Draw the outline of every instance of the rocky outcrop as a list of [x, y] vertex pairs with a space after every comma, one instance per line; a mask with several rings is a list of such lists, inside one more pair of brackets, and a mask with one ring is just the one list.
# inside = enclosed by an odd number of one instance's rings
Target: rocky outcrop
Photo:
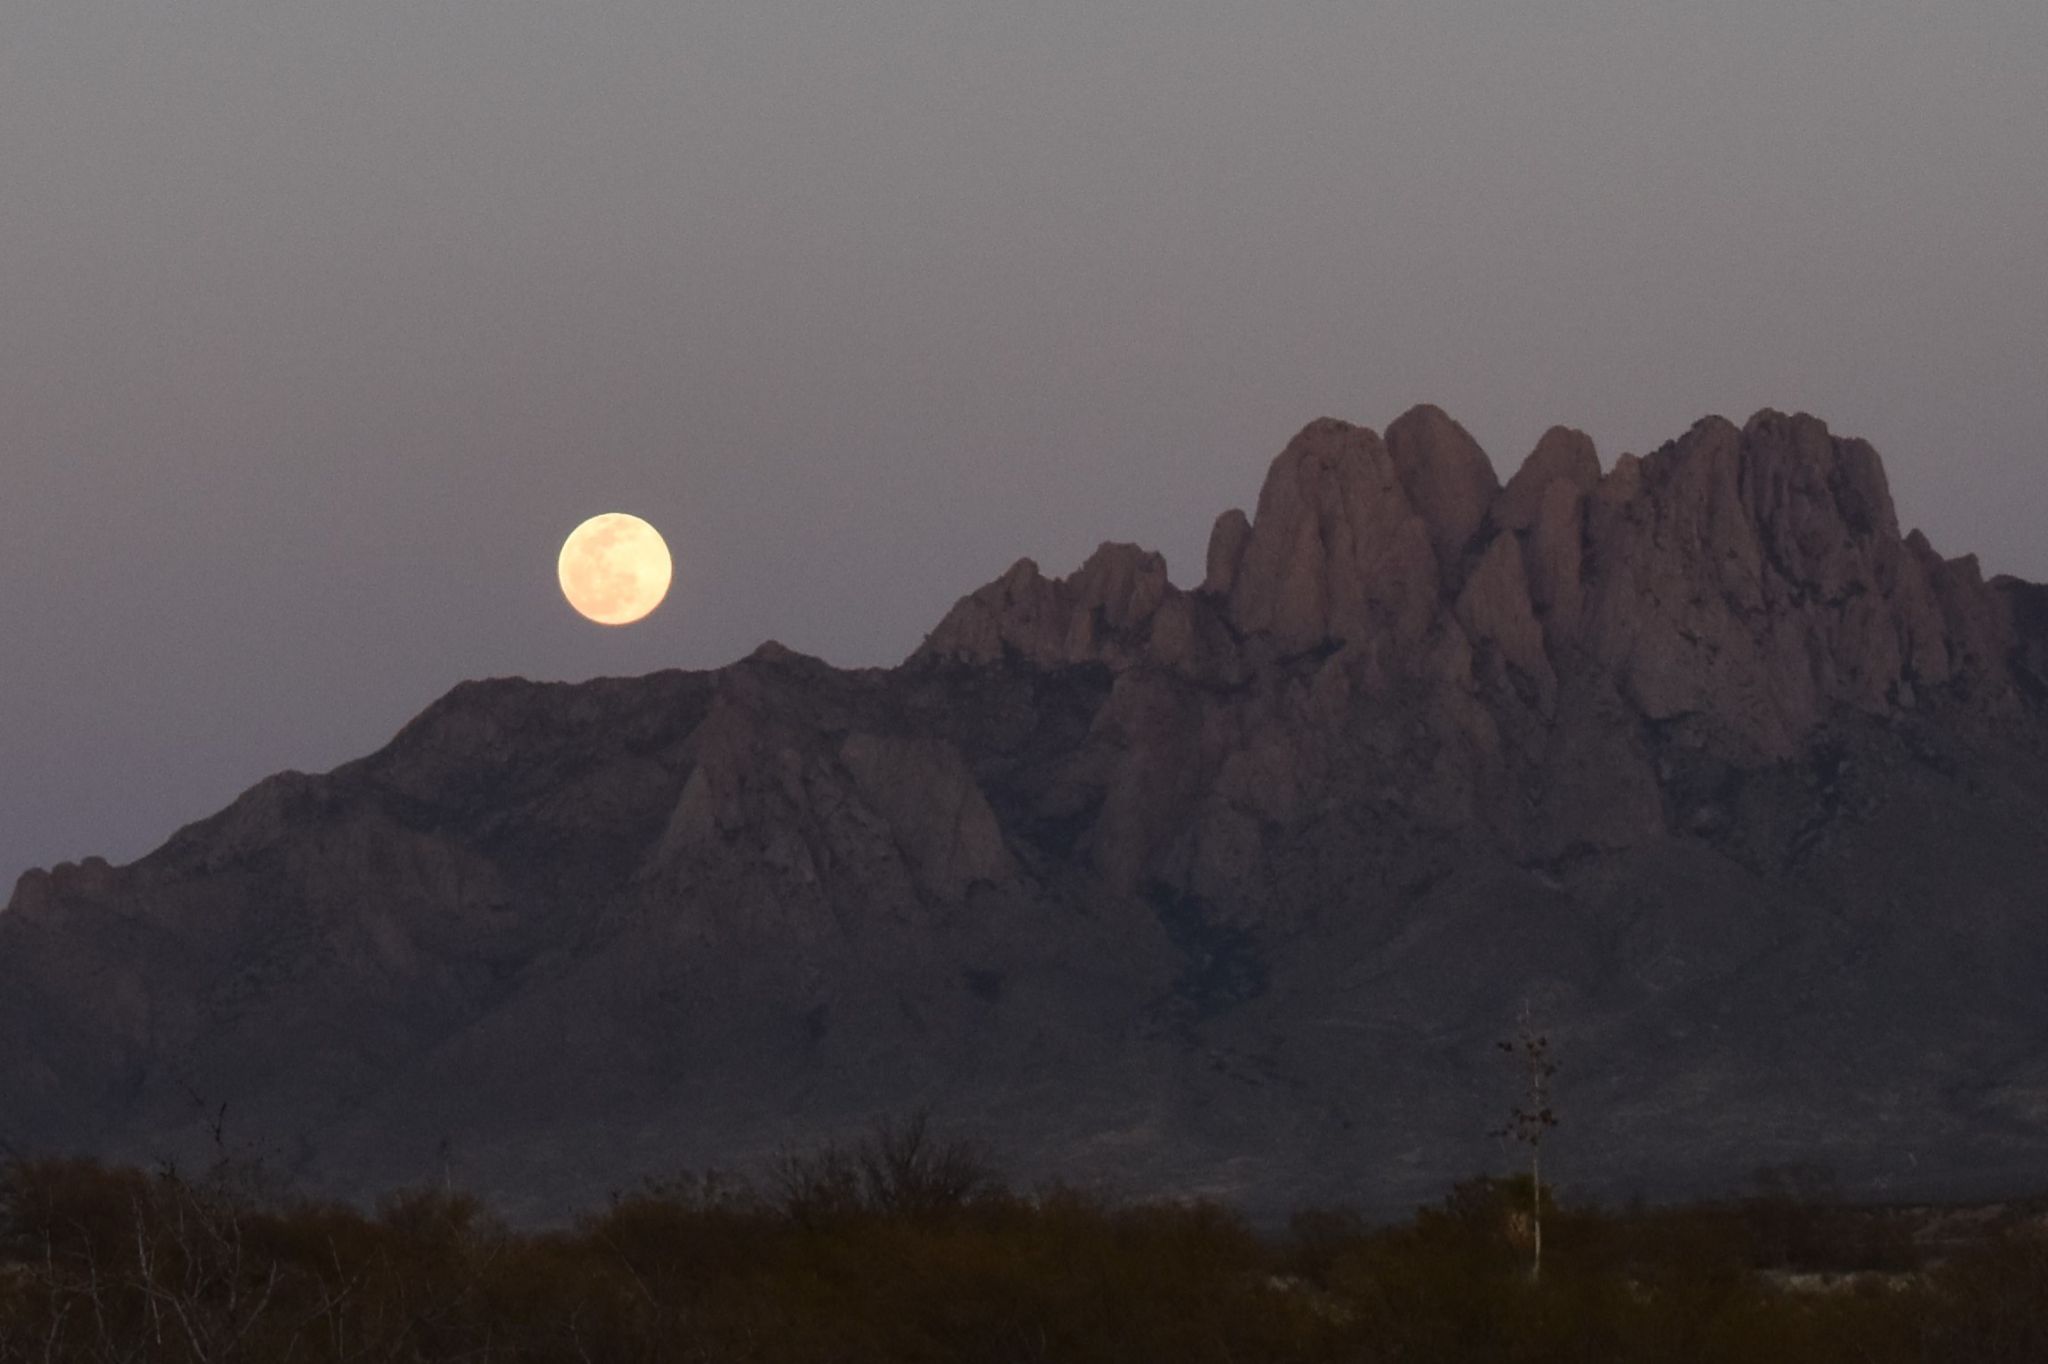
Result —
[[1455, 583], [1460, 575], [1460, 565], [1501, 489], [1497, 476], [1485, 454], [1467, 432], [1440, 409], [1426, 404], [1410, 410], [1387, 428], [1386, 445], [1408, 499], [1424, 521], [1445, 582]]
[[2045, 1101], [2015, 1057], [2048, 1043], [2032, 962], [2048, 961], [2048, 589], [1983, 575], [1901, 528], [1876, 454], [1803, 415], [1714, 420], [1605, 472], [1584, 433], [1551, 429], [1504, 487], [1467, 431], [1427, 406], [1375, 432], [1330, 418], [1310, 423], [1271, 461], [1254, 510], [1217, 519], [1198, 588], [1176, 588], [1157, 553], [1108, 543], [1063, 579], [1025, 560], [959, 602], [900, 669], [845, 672], [771, 642], [724, 670], [558, 686], [503, 679], [457, 687], [376, 754], [326, 775], [280, 774], [130, 868], [93, 861], [24, 876], [0, 922], [0, 1114], [22, 1114], [6, 1140], [150, 1157], [198, 1136], [191, 1095], [220, 1099], [310, 1175], [344, 1191], [413, 1179], [445, 1138], [491, 1190], [568, 1199], [634, 1172], [768, 1153], [889, 1109], [933, 1103], [994, 1135], [1021, 1172], [1249, 1198], [1427, 1196], [1489, 1159], [1491, 1040], [1524, 997], [1542, 1001], [1573, 1064], [1580, 1182], [1674, 1189], [1687, 1177], [1831, 1151], [1872, 1189], [1912, 1141], [1919, 1178], [1995, 1169], [2048, 1177], [2019, 1120]]
[[1240, 633], [1263, 635], [1282, 651], [1312, 650], [1334, 642], [1364, 649], [1385, 638], [1398, 647], [1415, 643], [1433, 624], [1440, 602], [1440, 579], [1428, 527], [1409, 499], [1392, 456], [1374, 432], [1325, 418], [1309, 425], [1284, 450], [1269, 469], [1230, 592], [1227, 614]]
[[[1504, 489], [1470, 435], [1435, 407], [1402, 416], [1386, 438], [1337, 420], [1311, 422], [1270, 465], [1252, 518], [1230, 511], [1216, 521], [1199, 591], [1173, 588], [1157, 555], [1106, 544], [1070, 579], [1048, 580], [1027, 562], [960, 602], [912, 662], [1106, 668], [1122, 679], [1100, 721], [1149, 704], [1176, 718], [1119, 750], [1121, 770], [1084, 849], [1115, 885], [1234, 886], [1257, 898], [1266, 854], [1246, 828], [1298, 819], [1305, 791], [1343, 788], [1322, 764], [1385, 724], [1406, 728], [1367, 755], [1364, 766], [1439, 825], [1481, 824], [1521, 857], [1639, 842], [1667, 826], [1658, 801], [1615, 807], [1616, 793], [1659, 790], [1655, 756], [1612, 737], [1643, 725], [1684, 734], [1717, 761], [1746, 764], [1791, 760], [1839, 713], [1891, 718], [1942, 713], [1988, 724], [2017, 716], [2030, 674], [2016, 661], [2013, 612], [1967, 560], [1944, 561], [1918, 533], [1902, 538], [1880, 461], [1864, 442], [1837, 439], [1815, 418], [1760, 412], [1742, 427], [1713, 418], [1645, 458], [1624, 455], [1604, 476], [1590, 438], [1565, 426], [1548, 430]], [[1255, 697], [1218, 713], [1184, 713], [1168, 695], [1176, 684]]]
[[[1998, 640], [1969, 638], [1996, 615], [1981, 590], [1902, 541], [1881, 467], [1867, 444], [1833, 438], [1818, 421], [1766, 412], [1740, 428], [1712, 419], [1636, 466], [1618, 470], [1596, 490], [1588, 550], [1604, 568], [1587, 604], [1588, 648], [1647, 719], [1660, 723], [1699, 714], [1738, 752], [1786, 757], [1837, 707], [1881, 716], [1940, 697], [1988, 712], [2003, 709], [2010, 691], [2001, 665], [1983, 666]], [[1936, 579], [1947, 581], [1952, 605], [1944, 610]]]
[[1476, 647], [1478, 666], [1491, 670], [1486, 680], [1532, 704], [1546, 716], [1554, 711], [1557, 679], [1547, 653], [1543, 630], [1537, 619], [1522, 550], [1510, 535], [1495, 538], [1470, 576], [1457, 604], [1456, 618]]
[[1154, 618], [1173, 592], [1162, 556], [1127, 544], [1104, 544], [1069, 579], [1047, 580], [1031, 560], [1021, 560], [1002, 577], [959, 603], [926, 640], [916, 657], [970, 664], [987, 664], [1008, 657], [1043, 668], [1098, 661], [1128, 664], [1142, 653]]
[[[2008, 660], [2017, 690], [2038, 708], [2048, 709], [2048, 587], [2003, 577], [1991, 583], [1999, 610], [1991, 621], [1977, 621], [1973, 612], [1970, 617], [1974, 629], [1981, 629], [1980, 656], [1989, 656], [2001, 642], [2010, 641]], [[1971, 560], [1971, 575], [1976, 571]]]
[[1579, 498], [1589, 494], [1600, 482], [1601, 471], [1593, 441], [1582, 432], [1561, 426], [1549, 428], [1491, 508], [1490, 516], [1497, 529], [1521, 533], [1533, 530], [1540, 520], [1544, 501], [1553, 484], [1562, 483]]
[[1242, 510], [1233, 508], [1219, 516], [1213, 526], [1206, 556], [1206, 571], [1201, 590], [1210, 595], [1227, 596], [1236, 582], [1246, 548], [1251, 538], [1251, 523]]

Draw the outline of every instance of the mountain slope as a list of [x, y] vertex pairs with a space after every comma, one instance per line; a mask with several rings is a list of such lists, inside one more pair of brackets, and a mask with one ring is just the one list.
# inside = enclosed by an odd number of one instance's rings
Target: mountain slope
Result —
[[209, 1106], [312, 1183], [349, 1191], [427, 1176], [449, 1160], [461, 1177], [537, 1215], [646, 1171], [746, 1160], [921, 1104], [986, 1137], [1015, 1170], [1139, 1191], [1216, 1192], [1267, 1210], [1309, 1196], [1399, 1206], [1489, 1163], [1515, 1081], [1490, 1046], [1527, 999], [1563, 1060], [1555, 1168], [1584, 1193], [1724, 1188], [1759, 1163], [1828, 1160], [1854, 1188], [1937, 1194], [2048, 1179], [2048, 589], [1983, 576], [1900, 530], [1877, 454], [1804, 416], [1716, 420], [1603, 474], [1585, 436], [1554, 429], [1507, 485], [1455, 421], [1421, 407], [1378, 434], [1329, 419], [1308, 425], [1271, 465], [1254, 514], [1219, 517], [1199, 588], [1174, 587], [1158, 555], [1108, 544], [1065, 580], [1023, 562], [960, 602], [901, 668], [844, 672], [771, 645], [720, 671], [557, 686], [502, 680], [457, 687], [376, 754], [324, 776], [279, 775], [129, 868], [90, 863], [25, 876], [0, 924], [0, 1128], [15, 1143], [149, 1156], [189, 1147]]

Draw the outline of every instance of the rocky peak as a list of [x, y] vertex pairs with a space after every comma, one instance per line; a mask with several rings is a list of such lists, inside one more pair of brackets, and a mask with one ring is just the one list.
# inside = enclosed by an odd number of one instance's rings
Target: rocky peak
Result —
[[1009, 649], [1035, 661], [1054, 662], [1065, 633], [1058, 590], [1044, 577], [1035, 561], [1023, 557], [996, 579], [957, 603], [912, 657], [981, 664], [1000, 661]]
[[1822, 594], [1840, 585], [1825, 579], [1846, 566], [1843, 553], [1854, 547], [1894, 544], [1901, 536], [1887, 480], [1877, 453], [1863, 441], [1835, 439], [1820, 420], [1804, 414], [1791, 417], [1766, 409], [1752, 417], [1743, 430], [1740, 478], [1753, 522], [1764, 531], [1764, 549], [1789, 577], [1803, 578]]
[[1576, 639], [1583, 598], [1586, 500], [1603, 482], [1594, 442], [1581, 431], [1557, 425], [1545, 432], [1526, 461], [1495, 502], [1488, 519], [1504, 541], [1519, 540], [1530, 607], [1551, 647], [1560, 647]]
[[959, 602], [912, 657], [982, 665], [1011, 657], [1046, 668], [1098, 661], [1125, 667], [1143, 652], [1153, 619], [1170, 598], [1181, 595], [1169, 583], [1165, 561], [1159, 554], [1129, 544], [1105, 543], [1068, 579], [1047, 579], [1031, 559], [1020, 560], [1006, 574]]
[[1073, 594], [1074, 625], [1071, 631], [1076, 649], [1091, 650], [1096, 632], [1129, 633], [1145, 626], [1172, 590], [1163, 556], [1128, 543], [1106, 543], [1100, 546], [1067, 582]]
[[1593, 441], [1583, 431], [1556, 425], [1546, 431], [1519, 471], [1512, 478], [1492, 509], [1493, 525], [1503, 530], [1522, 532], [1533, 528], [1538, 519], [1545, 494], [1552, 483], [1563, 482], [1581, 497], [1589, 493], [1600, 483], [1601, 471]]
[[1658, 721], [1699, 714], [1740, 751], [1775, 757], [1792, 752], [1837, 707], [1878, 715], [1919, 706], [1943, 693], [1997, 710], [2011, 699], [1997, 614], [1982, 587], [1919, 542], [1902, 541], [1881, 464], [1867, 443], [1833, 437], [1817, 418], [1764, 411], [1742, 427], [1713, 417], [1632, 467], [1625, 459], [1594, 493], [1588, 538], [1603, 570], [1589, 610], [1592, 651], [1646, 716]]
[[1335, 639], [1359, 643], [1380, 633], [1411, 640], [1421, 637], [1438, 609], [1439, 575], [1429, 529], [1411, 501], [1388, 448], [1373, 431], [1326, 417], [1306, 426], [1270, 465], [1231, 588], [1228, 613], [1240, 632], [1269, 636], [1282, 650], [1314, 648]]
[[769, 665], [813, 663], [819, 661], [809, 655], [803, 654], [784, 645], [778, 640], [770, 639], [764, 641], [745, 657], [747, 662]]
[[[1624, 454], [1603, 478], [1592, 440], [1571, 427], [1551, 427], [1504, 490], [1472, 437], [1437, 407], [1408, 411], [1380, 438], [1371, 430], [1327, 417], [1307, 424], [1270, 464], [1252, 517], [1230, 510], [1214, 523], [1200, 591], [1176, 590], [1159, 556], [1129, 544], [1105, 544], [1068, 579], [1048, 579], [1027, 559], [958, 604], [917, 655], [969, 664], [1010, 659], [1042, 667], [1098, 663], [1120, 672], [1145, 664], [1232, 686], [1274, 658], [1334, 651], [1368, 660], [1358, 679], [1371, 691], [1404, 677], [1442, 690], [1445, 723], [1484, 753], [1498, 750], [1505, 732], [1554, 713], [1564, 687], [1611, 688], [1654, 723], [1707, 715], [1735, 752], [1778, 756], [1793, 750], [1838, 706], [1878, 715], [1966, 696], [1979, 709], [2013, 700], [2013, 612], [1968, 561], [1944, 561], [1922, 538], [1902, 539], [1880, 460], [1865, 442], [1837, 438], [1815, 417], [1761, 411], [1741, 426], [1712, 416], [1643, 459]], [[1481, 708], [1448, 699], [1463, 693], [1489, 698]]]
[[1219, 516], [1213, 526], [1206, 555], [1206, 570], [1202, 591], [1213, 595], [1227, 596], [1235, 583], [1244, 554], [1252, 532], [1250, 520], [1241, 509], [1232, 508]]
[[62, 903], [105, 895], [114, 888], [118, 874], [102, 857], [90, 856], [77, 863], [64, 862], [47, 869], [33, 868], [21, 874], [10, 899], [0, 906], [0, 914], [15, 912], [31, 917], [46, 916]]
[[1465, 429], [1437, 407], [1424, 404], [1411, 409], [1386, 429], [1385, 443], [1409, 499], [1427, 526], [1432, 545], [1445, 580], [1456, 579], [1461, 562], [1500, 491], [1497, 475], [1487, 456]]

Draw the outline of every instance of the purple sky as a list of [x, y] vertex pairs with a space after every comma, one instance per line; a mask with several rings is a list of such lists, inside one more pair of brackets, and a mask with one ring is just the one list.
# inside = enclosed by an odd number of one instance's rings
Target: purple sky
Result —
[[[1325, 413], [1380, 426], [1418, 400], [1444, 404], [1510, 469], [1550, 422], [1583, 426], [1608, 458], [1673, 437], [1703, 413], [1807, 408], [1886, 453], [1904, 520], [1996, 570], [2048, 579], [2048, 4], [1802, 0], [1216, 3], [1211, 0], [624, 0], [177, 0], [12, 4], [0, 30], [0, 896], [19, 869], [95, 852], [127, 861], [277, 768], [322, 769], [371, 749], [458, 679], [511, 672], [551, 679], [723, 664], [768, 637], [847, 665], [897, 661], [958, 597], [1024, 554], [1061, 573], [1106, 537], [1154, 545], [1189, 582], [1215, 512], [1251, 501], [1266, 461], [1306, 420]], [[552, 581], [560, 537], [603, 509], [647, 516], [676, 550], [677, 588], [648, 623], [610, 632], [574, 618]]]

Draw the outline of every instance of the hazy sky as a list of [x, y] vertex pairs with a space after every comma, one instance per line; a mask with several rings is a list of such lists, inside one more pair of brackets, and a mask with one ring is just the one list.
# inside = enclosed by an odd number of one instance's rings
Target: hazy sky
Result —
[[[1266, 462], [1304, 421], [1324, 413], [1380, 426], [1418, 400], [1448, 407], [1509, 470], [1551, 422], [1579, 424], [1612, 456], [1657, 445], [1706, 412], [1807, 408], [1885, 452], [1904, 519], [1995, 570], [2048, 579], [2048, 8], [2041, 0], [1410, 0], [801, 0], [150, 0], [14, 0], [0, 18], [0, 898], [19, 869], [96, 852], [127, 861], [277, 768], [322, 769], [372, 749], [458, 679], [507, 673], [558, 679], [726, 663], [769, 636], [842, 664], [893, 663], [963, 594], [1024, 554], [1061, 573], [1108, 537], [1157, 546], [1189, 582], [1215, 512], [1251, 501]], [[654, 520], [677, 551], [677, 590], [648, 623], [613, 633], [575, 619], [551, 578], [559, 539], [585, 515], [618, 508]]]

